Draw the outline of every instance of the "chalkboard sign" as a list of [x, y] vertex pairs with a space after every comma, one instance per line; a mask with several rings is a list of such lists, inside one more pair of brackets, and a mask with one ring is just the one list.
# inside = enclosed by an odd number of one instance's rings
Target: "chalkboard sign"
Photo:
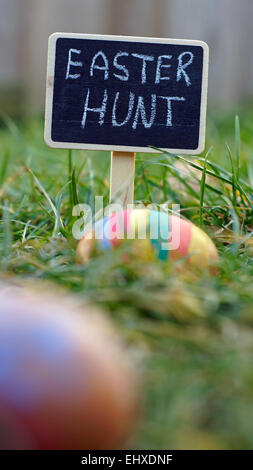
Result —
[[90, 35], [82, 34], [54, 33], [49, 40], [49, 49], [45, 130], [45, 139], [49, 146], [61, 148], [88, 149], [99, 149], [117, 151], [152, 152], [150, 145], [174, 152], [197, 154], [204, 150], [207, 89], [208, 61], [208, 47], [204, 42], [198, 41]]

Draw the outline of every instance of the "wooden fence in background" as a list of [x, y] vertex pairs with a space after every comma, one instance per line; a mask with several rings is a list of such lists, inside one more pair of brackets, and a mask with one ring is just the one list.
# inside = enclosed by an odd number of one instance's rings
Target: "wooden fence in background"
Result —
[[35, 111], [42, 111], [44, 104], [47, 46], [47, 40], [50, 33], [57, 31], [110, 34], [201, 39], [206, 41], [210, 47], [210, 64], [209, 97], [211, 102], [234, 106], [241, 100], [253, 97], [253, 64], [252, 55], [253, 33], [252, 23], [253, 13], [253, 0], [82, 0], [0, 0], [0, 108], [4, 96], [10, 98], [16, 97], [15, 90], [22, 90], [21, 96], [26, 107]]

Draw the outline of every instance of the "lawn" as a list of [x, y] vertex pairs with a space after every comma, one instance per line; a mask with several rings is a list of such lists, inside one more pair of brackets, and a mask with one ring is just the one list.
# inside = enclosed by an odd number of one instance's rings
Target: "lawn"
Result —
[[141, 382], [141, 418], [136, 431], [129, 444], [132, 448], [161, 449], [175, 448], [220, 449], [253, 449], [253, 294], [252, 282], [253, 268], [253, 210], [253, 112], [247, 107], [239, 111], [240, 119], [234, 117], [234, 113], [209, 112], [208, 121], [206, 153], [199, 158], [185, 157], [185, 162], [177, 156], [167, 154], [137, 155], [136, 164], [135, 201], [147, 204], [180, 203], [182, 214], [204, 229], [216, 243], [220, 257], [217, 274], [213, 276], [207, 272], [195, 272], [185, 265], [160, 261], [146, 262], [131, 256], [127, 265], [122, 264], [121, 251], [98, 253], [84, 266], [77, 265], [75, 255], [77, 242], [72, 235], [72, 226], [76, 219], [72, 215], [73, 202], [88, 203], [93, 207], [95, 195], [104, 196], [104, 204], [108, 203], [110, 153], [57, 150], [47, 148], [43, 141], [43, 119], [32, 119], [23, 122], [4, 119], [0, 129], [0, 239], [1, 277], [5, 279], [17, 278], [24, 283], [31, 279], [58, 285], [99, 305], [113, 321], [129, 347], [129, 353], [137, 364]]

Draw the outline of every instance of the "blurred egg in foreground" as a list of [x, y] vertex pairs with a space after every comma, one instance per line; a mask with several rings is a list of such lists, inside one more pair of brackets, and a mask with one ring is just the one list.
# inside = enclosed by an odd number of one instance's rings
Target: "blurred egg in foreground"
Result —
[[31, 293], [26, 289], [0, 284], [0, 449], [116, 449], [122, 446], [131, 431], [136, 413], [136, 391], [135, 374], [130, 366], [124, 350], [107, 321], [90, 306], [82, 307], [80, 303], [64, 295], [52, 295], [41, 292]]

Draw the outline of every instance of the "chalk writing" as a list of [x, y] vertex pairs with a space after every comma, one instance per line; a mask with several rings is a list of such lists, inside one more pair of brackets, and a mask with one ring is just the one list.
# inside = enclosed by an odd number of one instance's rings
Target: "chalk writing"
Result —
[[172, 59], [172, 56], [170, 55], [163, 55], [158, 57], [156, 72], [156, 76], [155, 81], [156, 84], [159, 84], [161, 80], [170, 80], [170, 78], [169, 76], [165, 76], [161, 77], [161, 69], [164, 68], [170, 68], [171, 66], [171, 64], [163, 64], [164, 59], [168, 59], [168, 60]]
[[[93, 77], [94, 73], [94, 69], [98, 69], [99, 70], [104, 71], [104, 80], [107, 80], [109, 77], [109, 67], [108, 60], [106, 56], [103, 52], [104, 51], [98, 51], [94, 57], [93, 57], [90, 69], [90, 76]], [[104, 63], [104, 65], [99, 65], [95, 62], [97, 62], [99, 57], [100, 57], [103, 59]]]
[[83, 63], [82, 62], [72, 61], [72, 55], [73, 53], [77, 54], [81, 54], [81, 50], [73, 49], [69, 49], [68, 57], [67, 70], [66, 75], [66, 79], [72, 78], [70, 79], [77, 79], [80, 77], [80, 73], [76, 74], [70, 74], [70, 70], [71, 66], [80, 67], [82, 67]]
[[[189, 75], [188, 76], [185, 70], [188, 66], [192, 64], [194, 56], [192, 52], [187, 52], [189, 51], [181, 53], [178, 58], [177, 78], [177, 83], [180, 79], [181, 81], [182, 74], [186, 82], [187, 86], [189, 86], [191, 85], [191, 81]], [[183, 62], [183, 57], [187, 56], [185, 55], [189, 55], [190, 56], [188, 62], [184, 63]]]
[[84, 128], [86, 123], [87, 115], [88, 112], [97, 113], [99, 114], [99, 119], [98, 121], [100, 126], [102, 126], [104, 122], [104, 118], [106, 111], [108, 96], [107, 90], [104, 90], [104, 95], [101, 107], [99, 108], [93, 108], [89, 107], [90, 90], [88, 88], [88, 90], [84, 106], [84, 110], [81, 124], [82, 128]]
[[122, 51], [118, 52], [114, 58], [113, 64], [115, 68], [124, 72], [125, 75], [121, 75], [114, 73], [114, 76], [120, 80], [124, 81], [128, 81], [129, 77], [129, 70], [125, 67], [127, 66], [118, 63], [118, 61], [119, 57], [123, 57], [123, 56], [127, 57], [130, 55], [126, 52], [120, 52]]
[[134, 93], [130, 92], [129, 96], [129, 100], [128, 111], [127, 115], [123, 122], [119, 123], [117, 121], [116, 117], [116, 113], [117, 105], [120, 94], [121, 93], [117, 92], [114, 101], [112, 115], [112, 125], [115, 127], [121, 127], [128, 123], [131, 117], [133, 112], [135, 96]]

